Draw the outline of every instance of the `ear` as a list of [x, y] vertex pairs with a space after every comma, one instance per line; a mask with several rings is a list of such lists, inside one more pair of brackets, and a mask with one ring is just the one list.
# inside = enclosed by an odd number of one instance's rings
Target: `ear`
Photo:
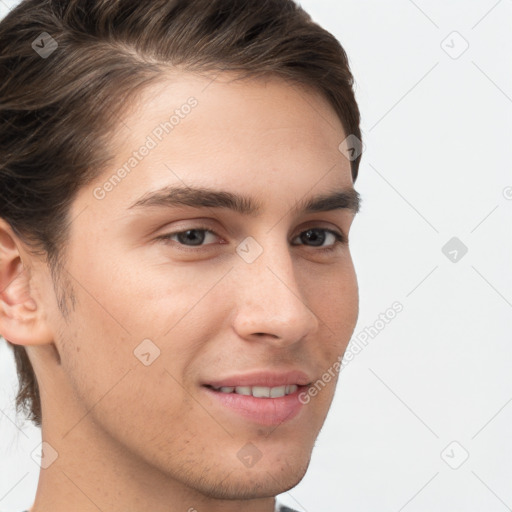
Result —
[[22, 243], [9, 225], [4, 219], [0, 218], [0, 335], [13, 344], [22, 345], [40, 345], [53, 342], [53, 336], [43, 313], [42, 304], [37, 302], [35, 297], [31, 295], [31, 269], [22, 262], [28, 262], [30, 257], [22, 248]]

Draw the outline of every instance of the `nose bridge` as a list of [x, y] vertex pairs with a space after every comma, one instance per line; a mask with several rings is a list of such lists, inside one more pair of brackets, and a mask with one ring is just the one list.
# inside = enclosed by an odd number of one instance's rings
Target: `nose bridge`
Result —
[[277, 237], [268, 235], [264, 247], [253, 239], [242, 242], [237, 249], [240, 259], [237, 265], [237, 277], [239, 284], [237, 292], [237, 312], [235, 320], [235, 328], [241, 337], [246, 337], [267, 335], [276, 342], [276, 337], [281, 344], [294, 343], [318, 328], [318, 320], [307, 304], [307, 297], [304, 296], [288, 244], [274, 241]]

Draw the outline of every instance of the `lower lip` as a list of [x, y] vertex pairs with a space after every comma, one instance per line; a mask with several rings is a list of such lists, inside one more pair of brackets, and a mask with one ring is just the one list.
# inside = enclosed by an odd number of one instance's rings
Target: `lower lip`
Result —
[[245, 395], [234, 393], [224, 393], [205, 386], [202, 387], [213, 399], [217, 400], [224, 406], [232, 410], [247, 419], [262, 425], [269, 426], [274, 426], [279, 425], [296, 417], [302, 409], [304, 404], [299, 401], [299, 394], [309, 386], [299, 386], [295, 392], [278, 398], [257, 398], [250, 395]]

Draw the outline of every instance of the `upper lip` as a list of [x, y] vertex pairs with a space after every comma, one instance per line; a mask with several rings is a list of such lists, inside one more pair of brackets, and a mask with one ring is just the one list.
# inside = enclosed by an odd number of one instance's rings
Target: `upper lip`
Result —
[[290, 370], [286, 371], [254, 371], [242, 374], [229, 376], [206, 382], [205, 385], [209, 385], [217, 388], [224, 387], [252, 386], [275, 387], [290, 385], [294, 384], [299, 386], [311, 384], [311, 380], [307, 374], [300, 370]]

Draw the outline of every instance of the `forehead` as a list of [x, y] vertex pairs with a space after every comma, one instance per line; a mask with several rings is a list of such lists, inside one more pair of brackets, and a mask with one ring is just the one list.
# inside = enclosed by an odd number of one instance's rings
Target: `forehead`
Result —
[[[302, 198], [310, 190], [320, 193], [336, 188], [348, 188], [352, 185], [350, 162], [338, 149], [345, 136], [341, 122], [330, 104], [317, 91], [274, 77], [239, 79], [236, 75], [223, 73], [218, 76], [202, 76], [184, 73], [165, 77], [147, 88], [128, 109], [111, 141], [114, 155], [113, 163], [94, 185], [105, 183], [119, 169], [124, 167], [123, 178], [109, 193], [109, 201], [120, 201], [125, 210], [145, 192], [177, 184], [231, 190], [261, 199], [280, 199], [288, 203]], [[138, 150], [145, 156], [136, 158], [132, 155]], [[134, 166], [126, 165], [131, 159]]]
[[[184, 151], [194, 147], [194, 154], [200, 156], [205, 152], [220, 151], [238, 145], [250, 153], [263, 153], [271, 156], [264, 145], [297, 152], [310, 149], [315, 152], [324, 149], [338, 156], [338, 146], [345, 137], [342, 125], [335, 111], [326, 99], [317, 90], [270, 75], [263, 77], [242, 79], [233, 73], [221, 73], [216, 76], [201, 76], [187, 73], [169, 76], [164, 74], [159, 82], [147, 88], [121, 121], [128, 130], [120, 130], [124, 135], [120, 140], [135, 145], [140, 138], [155, 131], [160, 127], [164, 130], [162, 142], [167, 146], [173, 145], [173, 139], [180, 139], [180, 148]], [[197, 105], [191, 109], [186, 105], [193, 99]]]

